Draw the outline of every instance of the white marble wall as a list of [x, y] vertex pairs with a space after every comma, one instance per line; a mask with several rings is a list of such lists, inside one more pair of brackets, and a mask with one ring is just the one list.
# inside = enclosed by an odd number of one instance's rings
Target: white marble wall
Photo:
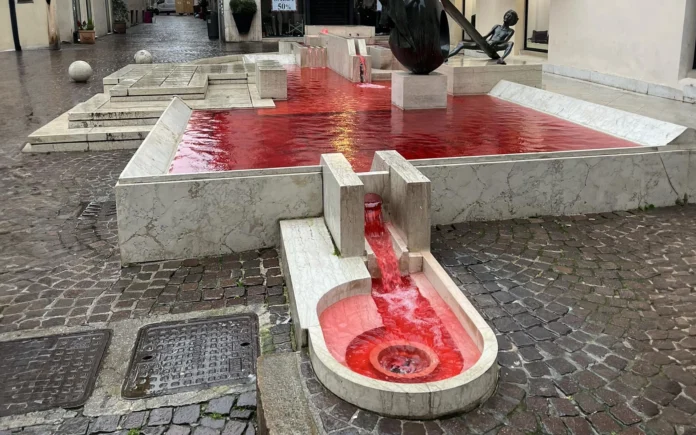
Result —
[[433, 72], [427, 75], [417, 75], [410, 72], [400, 71], [394, 71], [391, 75], [391, 81], [392, 85], [391, 94], [391, 104], [403, 110], [442, 109], [447, 107], [447, 78], [444, 74], [437, 72]]
[[128, 184], [118, 183], [115, 188], [121, 256], [123, 264], [168, 259], [193, 258], [277, 246], [279, 242], [279, 220], [318, 216], [322, 215], [322, 187], [321, 172], [237, 178], [217, 178]]
[[[328, 67], [342, 76], [353, 82], [360, 82], [360, 67], [361, 63], [355, 40], [329, 34], [324, 36], [327, 42], [326, 51], [327, 49], [327, 63]], [[365, 62], [363, 76], [365, 82], [370, 82], [372, 63], [371, 56], [363, 56]]]
[[396, 151], [377, 151], [373, 161], [372, 170], [389, 172], [388, 182], [389, 186], [386, 201], [389, 214], [395, 227], [404, 234], [409, 252], [416, 252], [430, 249], [430, 237], [431, 181]]
[[362, 256], [364, 252], [364, 205], [365, 189], [363, 183], [353, 170], [350, 164], [342, 153], [334, 153], [332, 154], [323, 154], [321, 158], [323, 185], [323, 209], [325, 222], [342, 257]]
[[185, 130], [193, 110], [178, 97], [174, 97], [169, 105], [138, 149], [122, 173], [120, 177], [124, 179], [129, 178], [166, 174], [177, 149], [181, 137]]
[[432, 181], [432, 224], [448, 224], [473, 220], [500, 220], [541, 215], [567, 215], [635, 209], [641, 206], [671, 206], [688, 194], [693, 195], [696, 184], [696, 165], [690, 169], [690, 161], [696, 163], [687, 149], [670, 151], [608, 154], [593, 156], [482, 162], [466, 164], [460, 158], [458, 164], [448, 165], [421, 166], [417, 168]]
[[493, 96], [544, 112], [596, 130], [646, 146], [658, 146], [676, 143], [684, 143], [684, 138], [690, 141], [693, 136], [693, 130], [686, 127], [592, 103], [559, 94], [506, 81], [502, 81], [488, 94]]
[[542, 67], [541, 63], [535, 64], [519, 63], [509, 59], [508, 65], [498, 65], [487, 59], [473, 59], [456, 57], [439, 67], [437, 71], [447, 76], [447, 93], [455, 96], [464, 95], [487, 94], [502, 80], [513, 82], [533, 87], [542, 88]]

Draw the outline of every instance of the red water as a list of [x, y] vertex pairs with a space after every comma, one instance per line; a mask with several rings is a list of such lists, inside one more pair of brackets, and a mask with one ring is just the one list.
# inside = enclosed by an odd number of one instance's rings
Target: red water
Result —
[[[393, 249], [390, 233], [385, 229], [381, 212], [381, 201], [366, 202], [365, 217], [365, 235], [375, 255], [381, 275], [381, 279], [373, 279], [372, 290], [372, 297], [382, 321], [382, 327], [371, 329], [354, 338], [347, 347], [345, 354], [345, 362], [353, 371], [372, 378], [402, 383], [429, 382], [445, 379], [457, 375], [474, 364], [480, 355], [473, 342], [462, 347], [468, 349], [464, 355], [443, 321], [429, 301], [423, 296], [410, 276], [401, 277], [397, 258]], [[422, 344], [430, 348], [438, 356], [439, 364], [433, 372], [425, 376], [403, 378], [388, 376], [374, 368], [370, 361], [370, 354], [377, 345], [396, 341]], [[404, 362], [403, 373], [409, 372], [419, 364], [410, 365], [419, 358], [415, 355], [403, 358], [403, 355], [392, 355], [391, 362], [400, 361]]]
[[392, 106], [390, 82], [376, 82], [369, 86], [351, 83], [327, 68], [314, 69], [290, 67], [288, 74], [288, 101], [277, 101], [274, 109], [215, 111], [194, 111], [170, 169], [170, 173], [183, 173], [312, 165], [318, 165], [321, 153], [343, 152], [357, 172], [369, 170], [374, 152], [379, 150], [394, 149], [408, 159], [416, 159], [532, 152], [594, 149], [635, 146], [635, 144], [521, 106], [488, 96], [449, 97], [447, 110], [403, 111]]

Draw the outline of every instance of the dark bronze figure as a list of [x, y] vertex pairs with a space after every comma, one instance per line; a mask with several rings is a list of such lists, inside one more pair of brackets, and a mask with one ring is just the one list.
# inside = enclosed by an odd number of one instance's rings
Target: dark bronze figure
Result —
[[[505, 59], [511, 52], [515, 42], [510, 41], [515, 32], [511, 27], [515, 25], [519, 20], [518, 14], [513, 10], [508, 10], [504, 16], [504, 21], [502, 25], [495, 25], [489, 33], [483, 37], [486, 43], [495, 51], [504, 50], [503, 58], [498, 58], [497, 64], [506, 65]], [[457, 46], [449, 55], [449, 57], [456, 55], [463, 49], [484, 49], [479, 43], [470, 41], [462, 41]]]
[[428, 74], [442, 65], [449, 55], [449, 29], [447, 17], [439, 0], [381, 0], [383, 13], [387, 14], [394, 25], [391, 31], [389, 42], [392, 53], [405, 67], [415, 74]]

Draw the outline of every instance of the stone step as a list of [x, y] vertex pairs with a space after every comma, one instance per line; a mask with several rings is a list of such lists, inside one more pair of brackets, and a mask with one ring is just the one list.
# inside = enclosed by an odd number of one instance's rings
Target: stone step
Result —
[[22, 151], [35, 153], [40, 152], [77, 151], [125, 149], [137, 148], [149, 133], [152, 127], [151, 125], [136, 125], [101, 127], [69, 128], [69, 113], [66, 112], [28, 136], [28, 143]]

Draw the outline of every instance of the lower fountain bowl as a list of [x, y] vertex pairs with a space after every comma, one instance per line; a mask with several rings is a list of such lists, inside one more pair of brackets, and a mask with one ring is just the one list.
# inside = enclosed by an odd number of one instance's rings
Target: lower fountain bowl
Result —
[[375, 346], [370, 353], [370, 364], [378, 371], [389, 378], [395, 379], [404, 379], [415, 380], [420, 378], [424, 378], [431, 374], [439, 365], [439, 360], [435, 352], [430, 348], [422, 344], [404, 341], [391, 341]]

